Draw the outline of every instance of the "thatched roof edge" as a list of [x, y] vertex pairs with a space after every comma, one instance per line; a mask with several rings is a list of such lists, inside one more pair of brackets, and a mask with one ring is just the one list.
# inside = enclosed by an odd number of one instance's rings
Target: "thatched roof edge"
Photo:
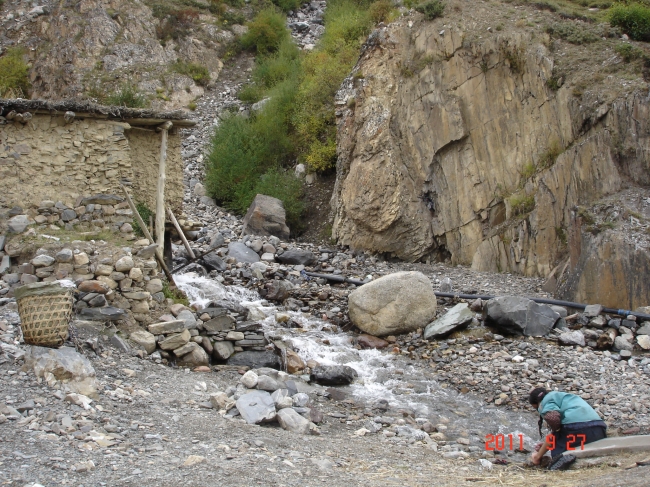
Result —
[[4, 99], [0, 98], [0, 116], [5, 116], [11, 111], [15, 111], [19, 113], [39, 111], [50, 111], [54, 115], [58, 114], [62, 115], [67, 111], [83, 113], [87, 116], [97, 115], [102, 118], [123, 119], [138, 119], [145, 118], [149, 119], [178, 120], [191, 120], [183, 110], [167, 111], [159, 111], [148, 109], [140, 109], [112, 106], [104, 106], [88, 102], [75, 100], [48, 101], [44, 100], [10, 99]]

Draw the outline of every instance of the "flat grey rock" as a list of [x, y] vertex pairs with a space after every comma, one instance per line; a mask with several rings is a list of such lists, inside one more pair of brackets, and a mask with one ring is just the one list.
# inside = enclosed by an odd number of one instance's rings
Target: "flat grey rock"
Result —
[[246, 263], [252, 263], [261, 261], [259, 255], [249, 248], [242, 242], [231, 242], [228, 246], [228, 256], [233, 257], [239, 262]]
[[244, 420], [250, 424], [256, 424], [274, 421], [276, 418], [276, 413], [275, 404], [271, 396], [267, 391], [256, 390], [241, 396], [236, 402], [236, 407]]
[[84, 206], [89, 204], [110, 205], [115, 205], [120, 203], [125, 200], [119, 196], [110, 194], [98, 194], [85, 198], [81, 201], [81, 205]]
[[177, 316], [177, 320], [183, 321], [186, 329], [193, 329], [197, 327], [197, 321], [193, 313], [187, 309], [180, 312]]
[[11, 218], [7, 221], [7, 227], [9, 232], [18, 234], [24, 232], [26, 228], [30, 225], [35, 223], [33, 219], [32, 221], [28, 216], [24, 215], [18, 215]]
[[474, 317], [474, 313], [469, 309], [467, 303], [459, 303], [448, 311], [446, 314], [426, 326], [424, 333], [424, 339], [440, 338], [445, 336], [456, 330], [457, 330], [467, 327]]
[[103, 308], [87, 308], [82, 310], [79, 314], [82, 318], [95, 321], [114, 321], [126, 319], [128, 315], [126, 311], [122, 309], [113, 307], [107, 307]]
[[229, 341], [222, 341], [218, 342], [215, 342], [213, 346], [213, 358], [216, 360], [227, 360], [233, 355], [234, 351], [234, 345]]
[[151, 259], [155, 254], [158, 247], [158, 245], [156, 244], [152, 244], [148, 246], [147, 246], [140, 250], [137, 254], [137, 256], [143, 259]]

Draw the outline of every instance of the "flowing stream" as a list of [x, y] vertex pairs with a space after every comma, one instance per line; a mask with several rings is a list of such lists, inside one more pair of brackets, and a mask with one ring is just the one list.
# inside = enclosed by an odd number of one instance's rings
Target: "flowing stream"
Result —
[[539, 437], [535, 414], [509, 411], [487, 404], [475, 397], [442, 387], [435, 379], [436, 371], [423, 363], [415, 363], [406, 357], [378, 350], [358, 350], [354, 348], [351, 334], [329, 331], [329, 324], [310, 315], [298, 312], [289, 312], [293, 320], [300, 324], [303, 328], [284, 328], [275, 322], [276, 307], [263, 300], [256, 292], [237, 286], [225, 286], [217, 281], [191, 272], [175, 276], [176, 283], [188, 296], [192, 304], [202, 308], [212, 301], [221, 301], [240, 305], [249, 310], [249, 318], [261, 322], [266, 335], [275, 339], [281, 339], [291, 346], [305, 362], [312, 359], [323, 365], [347, 365], [357, 370], [358, 378], [351, 386], [341, 387], [364, 405], [374, 405], [381, 401], [387, 401], [391, 408], [385, 415], [395, 416], [397, 409], [404, 408], [412, 410], [417, 418], [426, 419], [443, 431], [450, 440], [468, 432], [472, 445], [484, 444], [486, 435], [504, 434], [508, 443], [508, 435], [513, 434], [515, 449], [519, 446], [519, 434], [524, 435], [525, 445], [529, 450]]

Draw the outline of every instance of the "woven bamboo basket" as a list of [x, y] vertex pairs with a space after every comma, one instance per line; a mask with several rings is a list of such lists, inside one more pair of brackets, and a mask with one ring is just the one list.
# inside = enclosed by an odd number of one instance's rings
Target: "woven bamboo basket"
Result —
[[15, 293], [18, 305], [18, 309], [21, 319], [21, 327], [25, 343], [33, 345], [48, 347], [60, 347], [68, 337], [68, 328], [73, 308], [73, 299], [70, 290], [55, 283], [34, 283], [17, 289]]

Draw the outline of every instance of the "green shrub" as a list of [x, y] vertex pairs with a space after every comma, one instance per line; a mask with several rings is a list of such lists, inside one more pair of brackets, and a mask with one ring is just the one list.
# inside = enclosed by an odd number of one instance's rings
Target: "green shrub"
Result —
[[28, 67], [23, 58], [24, 52], [21, 48], [9, 48], [6, 52], [0, 59], [0, 97], [25, 97], [30, 87], [28, 76]]
[[547, 27], [547, 32], [553, 36], [563, 39], [570, 43], [578, 45], [592, 43], [598, 41], [601, 37], [591, 28], [584, 24], [568, 21], [566, 22], [557, 22]]
[[530, 213], [535, 207], [535, 200], [533, 195], [528, 196], [521, 194], [516, 194], [511, 196], [508, 200], [510, 204], [513, 216], [521, 216]]
[[430, 21], [442, 16], [445, 8], [445, 4], [439, 0], [431, 0], [417, 6], [416, 10], [424, 15], [425, 19]]
[[393, 3], [389, 0], [379, 0], [370, 5], [369, 9], [369, 13], [371, 18], [374, 23], [386, 22], [389, 21], [391, 14], [393, 10]]
[[176, 10], [168, 10], [164, 8], [154, 9], [154, 16], [162, 17], [156, 29], [156, 35], [163, 43], [168, 40], [172, 39], [176, 40], [184, 37], [188, 35], [191, 29], [198, 19], [200, 13], [196, 10], [191, 8]]
[[615, 46], [615, 50], [617, 54], [619, 54], [625, 63], [630, 62], [637, 59], [643, 59], [646, 55], [644, 50], [630, 44], [626, 43], [620, 43]]
[[610, 10], [610, 23], [614, 26], [619, 27], [634, 40], [650, 42], [650, 7], [637, 3], [629, 5], [618, 4]]
[[118, 106], [132, 108], [146, 108], [149, 104], [147, 99], [143, 94], [139, 92], [135, 86], [127, 83], [123, 85], [115, 92], [105, 97], [101, 100], [104, 104], [112, 106]]
[[[136, 204], [136, 208], [145, 225], [149, 222], [151, 217], [155, 215], [154, 212], [149, 209], [144, 203], [138, 202]], [[138, 223], [136, 219], [133, 219], [133, 225], [134, 231], [137, 235], [141, 237], [145, 237], [145, 233]]]
[[197, 84], [203, 86], [207, 85], [210, 80], [210, 76], [207, 67], [197, 63], [190, 63], [179, 61], [172, 66], [174, 71], [180, 74], [188, 76], [194, 80]]
[[266, 9], [259, 12], [253, 20], [248, 25], [248, 32], [242, 36], [241, 41], [243, 48], [250, 50], [254, 50], [260, 54], [267, 54], [277, 51], [283, 41], [291, 36], [285, 25], [285, 17], [274, 9]]
[[538, 161], [537, 166], [538, 170], [543, 170], [548, 168], [554, 165], [558, 157], [564, 150], [558, 141], [553, 141], [545, 151], [541, 153]]
[[300, 6], [302, 0], [272, 0], [274, 4], [280, 8], [283, 12], [293, 11], [297, 10]]

